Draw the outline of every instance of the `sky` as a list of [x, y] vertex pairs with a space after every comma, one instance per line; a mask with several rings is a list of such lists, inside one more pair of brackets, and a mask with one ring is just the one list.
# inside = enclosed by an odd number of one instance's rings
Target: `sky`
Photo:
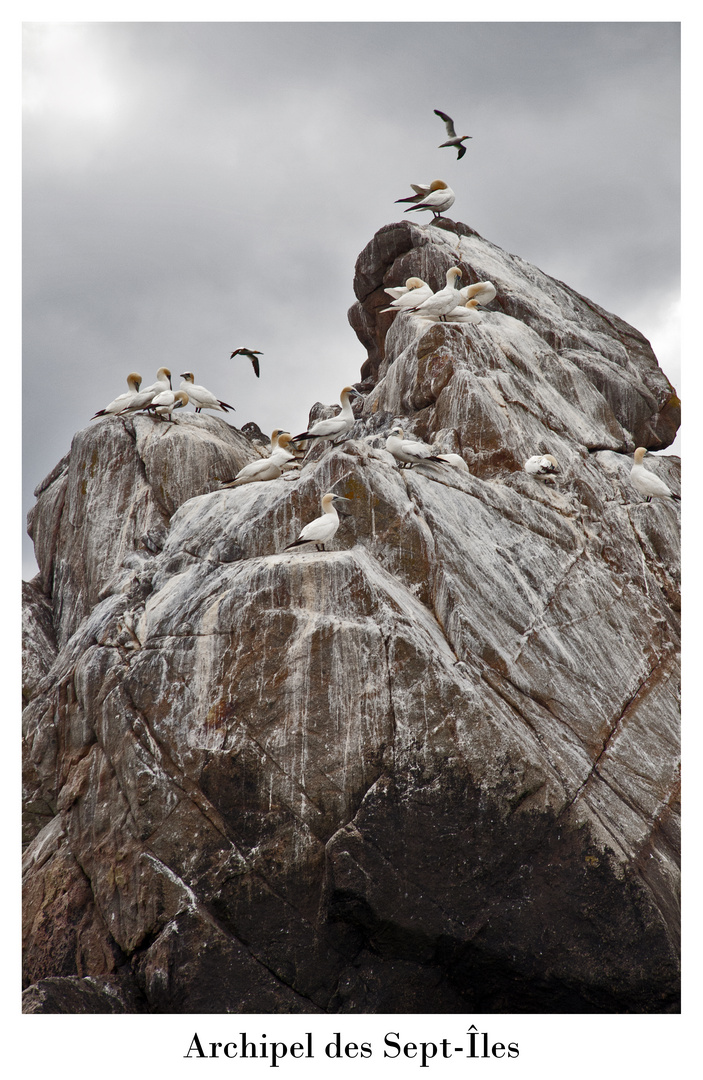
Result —
[[[126, 375], [136, 369], [148, 384], [163, 364], [176, 376], [185, 370], [237, 409], [230, 422], [302, 430], [313, 402], [335, 403], [342, 385], [356, 381], [366, 354], [348, 323], [355, 259], [379, 228], [404, 216], [395, 200], [410, 194], [410, 183], [442, 178], [457, 192], [450, 215], [628, 321], [648, 337], [667, 376], [679, 390], [679, 24], [675, 22], [301, 22], [34, 22], [24, 27], [23, 274], [24, 513], [34, 504], [33, 489], [69, 449], [72, 436], [126, 386]], [[463, 159], [437, 145], [446, 137], [435, 107], [449, 113], [471, 139]], [[229, 356], [239, 345], [262, 350], [260, 380], [246, 360]], [[37, 572], [27, 538], [24, 577]]]

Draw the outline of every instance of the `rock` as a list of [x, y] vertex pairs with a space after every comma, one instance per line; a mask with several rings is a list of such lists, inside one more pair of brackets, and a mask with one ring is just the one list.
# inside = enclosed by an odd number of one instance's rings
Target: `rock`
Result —
[[[645, 504], [628, 483], [636, 431], [659, 443], [673, 421], [672, 390], [638, 332], [460, 225], [397, 225], [382, 229], [357, 263], [355, 322], [371, 345], [361, 384], [366, 394], [351, 436], [337, 447], [315, 446], [297, 475], [220, 491], [214, 475], [257, 458], [262, 446], [215, 417], [188, 417], [167, 428], [148, 418], [104, 421], [77, 435], [69, 456], [41, 488], [31, 522], [41, 574], [26, 590], [32, 631], [26, 708], [25, 1009], [31, 1011], [270, 1012], [672, 1012], [678, 1009], [678, 712], [679, 558], [678, 507], [670, 501]], [[409, 316], [379, 316], [383, 286], [416, 274], [436, 285], [458, 254], [470, 280], [490, 277], [499, 289], [494, 308], [476, 325], [424, 324]], [[284, 551], [330, 488], [351, 499], [330, 551]], [[470, 471], [437, 464], [399, 471], [384, 442], [395, 419], [438, 449], [461, 454]], [[560, 462], [553, 488], [538, 483], [521, 469], [530, 454], [548, 452]], [[679, 460], [660, 457], [653, 465], [677, 491]]]

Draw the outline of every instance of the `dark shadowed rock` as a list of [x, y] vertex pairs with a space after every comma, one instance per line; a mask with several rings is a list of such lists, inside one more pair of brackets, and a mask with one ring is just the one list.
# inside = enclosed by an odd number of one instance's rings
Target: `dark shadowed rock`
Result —
[[[27, 674], [25, 680], [25, 1012], [674, 1012], [678, 1007], [678, 646], [680, 598], [678, 507], [668, 499], [646, 504], [628, 484], [633, 445], [667, 446], [675, 434], [677, 400], [644, 339], [628, 325], [462, 226], [447, 221], [438, 226], [393, 225], [381, 230], [358, 260], [351, 320], [368, 349], [356, 425], [339, 447], [314, 446], [299, 473], [223, 491], [218, 483], [267, 450], [252, 427], [249, 438], [218, 418], [186, 417], [173, 424], [107, 419], [76, 435], [71, 453], [42, 485], [30, 520], [41, 574], [27, 586]], [[417, 274], [438, 288], [454, 263], [472, 280], [493, 280], [499, 293], [480, 323], [424, 323], [409, 315], [378, 314], [389, 299], [382, 289]], [[352, 500], [328, 551], [286, 550], [330, 488]], [[384, 444], [395, 421], [439, 451], [461, 453], [469, 471], [435, 462], [400, 471]], [[525, 458], [552, 452], [561, 468], [550, 488], [522, 471]], [[649, 463], [678, 494], [678, 458]], [[317, 403], [314, 418], [335, 411]]]

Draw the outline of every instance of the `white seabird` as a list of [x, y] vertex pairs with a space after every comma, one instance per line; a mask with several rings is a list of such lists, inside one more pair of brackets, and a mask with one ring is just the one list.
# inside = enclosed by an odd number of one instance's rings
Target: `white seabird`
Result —
[[188, 404], [189, 400], [188, 394], [184, 391], [180, 390], [176, 391], [166, 390], [154, 396], [150, 404], [149, 408], [154, 410], [155, 414], [161, 417], [167, 417], [170, 419], [173, 411], [184, 407]]
[[140, 389], [139, 393], [128, 403], [122, 411], [122, 414], [131, 414], [149, 407], [154, 397], [161, 393], [172, 389], [171, 382], [171, 373], [169, 369], [165, 367], [158, 368], [156, 381], [148, 386]]
[[257, 378], [260, 377], [260, 368], [258, 356], [264, 354], [260, 351], [241, 347], [234, 350], [231, 354], [230, 359], [239, 354], [247, 356], [250, 360], [252, 364], [254, 372]]
[[469, 468], [465, 460], [460, 454], [452, 453], [438, 453], [436, 457], [445, 462], [462, 471], [470, 472]]
[[360, 394], [353, 387], [347, 386], [341, 391], [340, 400], [342, 407], [341, 411], [337, 416], [316, 422], [310, 429], [292, 438], [292, 443], [310, 439], [330, 439], [335, 441], [348, 432], [356, 421], [350, 403], [350, 397], [355, 396], [359, 398]]
[[396, 311], [408, 310], [412, 307], [417, 306], [433, 295], [431, 287], [418, 277], [412, 277], [407, 279], [405, 287], [400, 287], [392, 290], [388, 288], [383, 290], [390, 294], [394, 293], [398, 294], [388, 307], [381, 309], [381, 313]]
[[444, 464], [448, 463], [439, 456], [433, 453], [431, 448], [422, 442], [404, 439], [403, 429], [399, 426], [395, 426], [390, 432], [386, 440], [386, 448], [399, 463], [399, 468], [407, 468], [422, 462], [432, 461]]
[[447, 271], [445, 288], [433, 294], [416, 306], [407, 309], [420, 315], [437, 316], [441, 321], [445, 321], [446, 315], [459, 305], [461, 298], [456, 284], [462, 275], [462, 270], [458, 267], [452, 267]]
[[423, 210], [431, 210], [435, 219], [440, 217], [442, 213], [450, 208], [455, 201], [455, 192], [442, 180], [433, 180], [428, 189], [423, 185], [410, 185], [421, 194], [412, 197], [396, 200], [396, 202], [411, 202], [415, 204], [407, 208], [404, 212]]
[[449, 136], [448, 140], [441, 144], [439, 144], [439, 148], [446, 147], [456, 147], [458, 151], [457, 159], [460, 159], [466, 152], [466, 148], [463, 144], [465, 140], [472, 137], [467, 135], [459, 137], [457, 136], [452, 118], [445, 113], [435, 108], [434, 112], [444, 121], [448, 137]]
[[[474, 300], [470, 300], [464, 305], [460, 305], [456, 307], [446, 315], [446, 320], [454, 322], [470, 322], [474, 323], [482, 321], [483, 315], [477, 309], [478, 301]], [[432, 321], [437, 321], [437, 316], [433, 317], [425, 317]]]
[[292, 543], [286, 546], [286, 550], [307, 543], [315, 543], [318, 551], [325, 550], [324, 545], [335, 536], [339, 525], [339, 518], [334, 504], [335, 500], [352, 501], [336, 493], [328, 492], [322, 496], [321, 505], [323, 511], [322, 515], [303, 527], [297, 539]]
[[113, 415], [121, 413], [131, 402], [138, 394], [142, 376], [134, 372], [127, 375], [127, 383], [130, 388], [128, 392], [119, 395], [104, 408], [95, 413], [91, 420], [106, 415]]
[[670, 498], [680, 502], [680, 496], [673, 493], [665, 482], [649, 470], [644, 467], [643, 461], [648, 449], [639, 446], [634, 453], [634, 462], [631, 470], [630, 479], [633, 486], [640, 494], [644, 496], [647, 502], [651, 501], [652, 497]]
[[179, 389], [187, 393], [191, 404], [195, 406], [196, 413], [199, 413], [203, 408], [221, 411], [235, 411], [234, 407], [217, 398], [208, 390], [203, 386], [194, 383], [194, 376], [192, 372], [181, 373], [181, 377], [184, 381], [180, 384]]
[[532, 456], [523, 465], [524, 471], [538, 480], [545, 483], [553, 483], [553, 475], [560, 471], [556, 458], [550, 454]]
[[294, 460], [294, 456], [287, 448], [291, 438], [289, 433], [274, 431], [272, 438], [272, 453], [267, 458], [249, 463], [240, 470], [232, 481], [222, 484], [221, 488], [229, 488], [255, 482], [272, 480], [280, 477], [286, 463]]
[[464, 287], [459, 290], [464, 301], [475, 300], [478, 304], [485, 305], [491, 302], [498, 293], [493, 283], [489, 281], [483, 281]]

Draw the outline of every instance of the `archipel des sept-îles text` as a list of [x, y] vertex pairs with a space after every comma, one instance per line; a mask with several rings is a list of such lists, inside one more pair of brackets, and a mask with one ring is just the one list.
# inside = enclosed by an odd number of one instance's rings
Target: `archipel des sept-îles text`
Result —
[[480, 1032], [472, 1024], [460, 1046], [445, 1038], [438, 1041], [403, 1041], [399, 1032], [387, 1032], [383, 1039], [382, 1048], [374, 1048], [371, 1042], [343, 1042], [340, 1032], [334, 1032], [320, 1052], [314, 1045], [312, 1032], [305, 1032], [301, 1041], [289, 1042], [271, 1040], [263, 1033], [258, 1041], [249, 1038], [245, 1032], [239, 1033], [239, 1041], [205, 1041], [195, 1032], [184, 1058], [197, 1058], [266, 1059], [272, 1068], [277, 1068], [285, 1058], [313, 1058], [324, 1055], [327, 1059], [366, 1059], [370, 1058], [397, 1059], [402, 1058], [416, 1061], [419, 1067], [426, 1068], [434, 1061], [456, 1057], [463, 1059], [517, 1058], [519, 1054], [518, 1043], [491, 1042], [487, 1032]]

